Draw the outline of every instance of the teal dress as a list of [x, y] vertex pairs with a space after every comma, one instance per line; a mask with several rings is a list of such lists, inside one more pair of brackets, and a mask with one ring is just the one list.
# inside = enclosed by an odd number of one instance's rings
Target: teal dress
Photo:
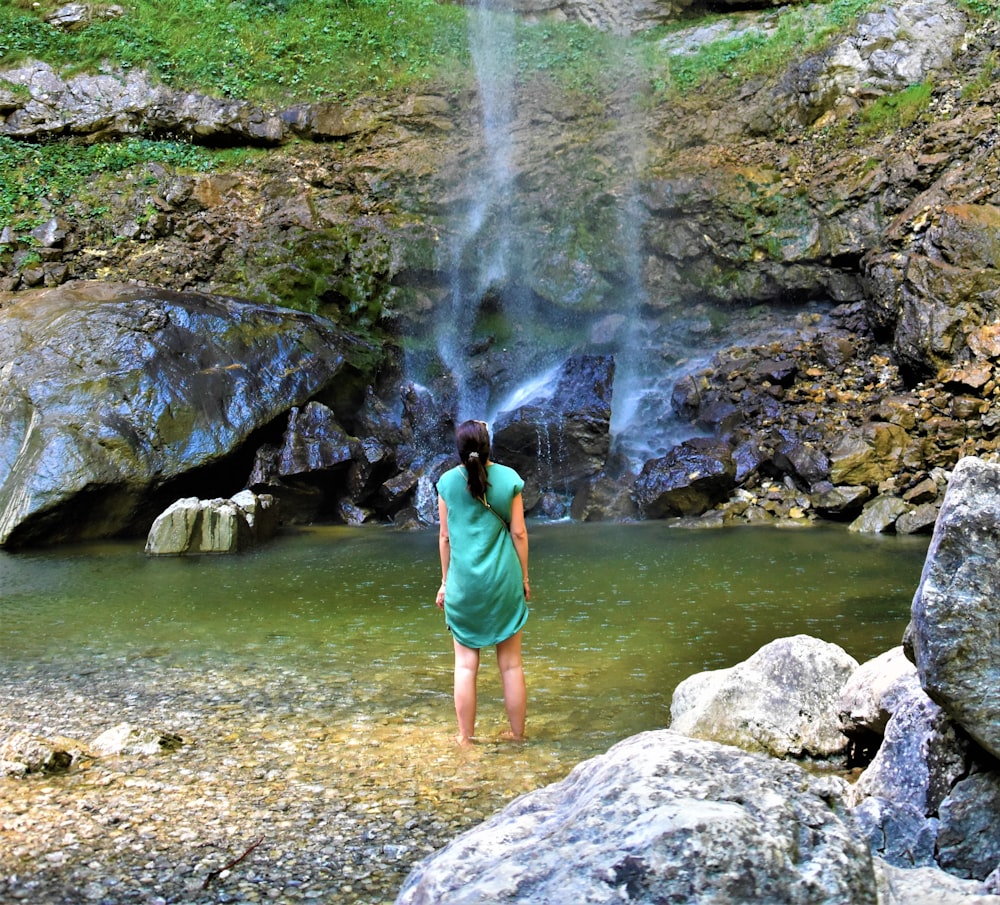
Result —
[[[520, 564], [509, 532], [499, 518], [468, 491], [465, 467], [458, 466], [445, 473], [438, 482], [437, 491], [446, 504], [450, 551], [444, 607], [447, 624], [456, 640], [465, 647], [477, 649], [494, 645], [511, 637], [522, 628], [528, 617]], [[514, 469], [491, 462], [487, 467], [488, 482], [487, 497], [491, 507], [509, 523], [513, 498], [523, 490], [524, 482]]]

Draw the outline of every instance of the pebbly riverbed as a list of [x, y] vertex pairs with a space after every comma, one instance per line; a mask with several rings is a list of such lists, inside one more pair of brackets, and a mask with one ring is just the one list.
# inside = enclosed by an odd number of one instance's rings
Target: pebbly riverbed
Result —
[[431, 599], [438, 577], [435, 534], [325, 528], [287, 534], [258, 552], [240, 557], [148, 559], [136, 545], [114, 544], [0, 557], [0, 743], [15, 730], [87, 743], [123, 721], [181, 737], [181, 747], [153, 755], [86, 757], [66, 775], [0, 778], [0, 901], [49, 905], [284, 902], [391, 904], [412, 865], [523, 793], [561, 779], [579, 762], [640, 731], [666, 725], [672, 688], [690, 673], [739, 662], [773, 638], [803, 632], [836, 642], [861, 661], [899, 643], [927, 544], [915, 538], [864, 539], [836, 530], [679, 531], [661, 523], [532, 526], [532, 569], [535, 599], [525, 638], [530, 740], [522, 746], [499, 741], [504, 714], [492, 655], [484, 656], [480, 681], [479, 744], [465, 752], [454, 747], [450, 641]]
[[[84, 758], [70, 774], [0, 780], [0, 902], [77, 903], [391, 902], [412, 864], [525, 791], [561, 777], [571, 767], [530, 741], [522, 746], [491, 741], [488, 732], [474, 749], [460, 751], [451, 744], [449, 700], [416, 701], [395, 719], [375, 722], [360, 715], [348, 726], [334, 726], [324, 711], [331, 697], [311, 680], [289, 671], [246, 665], [192, 672], [159, 668], [146, 661], [122, 663], [109, 675], [78, 675], [57, 680], [29, 672], [16, 678], [17, 696], [5, 694], [0, 702], [0, 737], [27, 723], [39, 734], [91, 740], [118, 720], [169, 729], [183, 737], [181, 748], [160, 754]], [[254, 847], [227, 871], [223, 868]]]

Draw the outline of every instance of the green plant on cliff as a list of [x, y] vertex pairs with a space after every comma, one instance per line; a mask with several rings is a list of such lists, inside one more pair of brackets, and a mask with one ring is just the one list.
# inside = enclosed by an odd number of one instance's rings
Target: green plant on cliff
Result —
[[[181, 169], [204, 171], [214, 167], [211, 152], [184, 143], [152, 141], [134, 139], [116, 143], [89, 145], [60, 142], [38, 145], [26, 144], [0, 136], [0, 225], [9, 225], [19, 230], [30, 230], [67, 205], [79, 204], [85, 195], [84, 188], [90, 180], [103, 174], [121, 175], [123, 171], [154, 162]], [[103, 204], [106, 199], [94, 199]]]
[[631, 53], [630, 42], [623, 38], [577, 23], [521, 24], [516, 28], [517, 50], [516, 70], [525, 78], [540, 73], [548, 75], [559, 82], [563, 88], [591, 94], [603, 93], [609, 88], [608, 72], [615, 72], [616, 78], [611, 80], [610, 87], [614, 87], [620, 80], [623, 68]]
[[984, 18], [996, 19], [1000, 19], [1000, 0], [959, 0], [960, 4], [968, 8], [978, 15]]
[[93, 72], [108, 61], [118, 68], [147, 67], [166, 82], [179, 88], [264, 101], [308, 100], [326, 94], [350, 95], [412, 83], [432, 72], [462, 67], [466, 59], [465, 12], [461, 7], [427, 0], [238, 0], [222, 3], [211, 0], [127, 0], [123, 17], [94, 18], [78, 31], [65, 32], [44, 22], [45, 7], [29, 10], [0, 5], [0, 60], [8, 64], [32, 57]]
[[994, 50], [985, 60], [978, 75], [963, 87], [962, 94], [964, 98], [971, 100], [980, 96], [1000, 80], [1000, 54]]
[[736, 28], [737, 20], [726, 14], [703, 17], [698, 23], [708, 27], [723, 22], [731, 22], [735, 27], [723, 31], [719, 39], [706, 41], [696, 46], [679, 49], [670, 42], [671, 34], [691, 27], [691, 21], [685, 20], [650, 33], [658, 39], [647, 44], [647, 64], [654, 73], [654, 84], [660, 91], [686, 93], [709, 81], [720, 77], [739, 81], [780, 71], [793, 59], [817, 52], [837, 33], [875, 4], [875, 0], [833, 0], [828, 4], [785, 7], [780, 14], [770, 13], [741, 28]]
[[916, 122], [929, 106], [934, 87], [928, 81], [879, 98], [873, 103], [863, 108], [859, 115], [858, 136], [865, 139], [904, 129]]
[[[90, 71], [109, 65], [122, 69], [145, 67], [176, 88], [282, 104], [406, 87], [427, 79], [456, 86], [468, 85], [471, 76], [467, 19], [480, 13], [473, 7], [433, 0], [217, 0], [124, 0], [125, 15], [114, 18], [93, 17], [83, 29], [67, 32], [46, 23], [44, 17], [57, 4], [19, 2], [0, 6], [0, 63], [9, 64], [35, 57], [63, 68]], [[626, 67], [629, 84], [653, 86], [669, 92], [690, 90], [712, 77], [744, 78], [783, 66], [794, 53], [810, 52], [872, 4], [874, 0], [834, 0], [825, 4], [787, 7], [759, 18], [759, 25], [743, 29], [739, 36], [710, 41], [693, 52], [675, 53], [663, 41], [675, 30], [727, 20], [729, 16], [709, 16], [625, 38], [572, 22], [515, 23], [516, 59], [511, 62], [521, 78], [540, 74], [557, 80], [563, 87], [600, 95], [619, 86]]]

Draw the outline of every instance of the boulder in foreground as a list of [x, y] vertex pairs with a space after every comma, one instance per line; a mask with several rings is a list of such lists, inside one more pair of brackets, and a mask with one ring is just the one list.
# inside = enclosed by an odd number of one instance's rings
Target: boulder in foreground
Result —
[[967, 456], [956, 465], [937, 521], [919, 585], [912, 604], [907, 640], [923, 688], [975, 741], [994, 757], [1000, 757], [1000, 618], [1000, 536], [996, 530], [1000, 520], [1000, 466]]
[[841, 806], [842, 780], [812, 776], [796, 765], [662, 730], [636, 735], [578, 766], [563, 781], [524, 795], [487, 822], [471, 830], [416, 866], [403, 886], [396, 905], [495, 903], [545, 903], [551, 905], [618, 903], [709, 903], [781, 902], [790, 905], [876, 905], [876, 877], [868, 849], [854, 834]]

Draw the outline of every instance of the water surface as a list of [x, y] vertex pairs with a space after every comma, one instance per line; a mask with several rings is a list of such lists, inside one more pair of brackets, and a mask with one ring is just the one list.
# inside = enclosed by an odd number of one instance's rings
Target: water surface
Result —
[[[840, 645], [861, 662], [900, 643], [927, 546], [926, 538], [860, 537], [838, 528], [682, 530], [660, 521], [626, 525], [555, 524], [530, 526], [533, 601], [525, 635], [530, 740], [524, 747], [498, 744], [504, 716], [492, 653], [483, 656], [477, 753], [463, 758], [452, 749], [451, 643], [433, 599], [440, 575], [436, 533], [326, 527], [289, 531], [260, 551], [235, 557], [147, 558], [138, 544], [104, 543], [55, 551], [0, 555], [0, 738], [14, 727], [87, 739], [126, 719], [183, 735], [188, 746], [143, 767], [160, 785], [151, 807], [184, 815], [157, 845], [164, 863], [184, 860], [171, 846], [200, 844], [232, 854], [237, 843], [215, 831], [219, 799], [240, 814], [235, 838], [267, 837], [238, 882], [267, 884], [292, 901], [291, 889], [336, 901], [389, 902], [413, 860], [522, 792], [562, 777], [574, 764], [637, 732], [668, 725], [671, 691], [686, 675], [736, 664], [773, 639], [804, 632]], [[20, 788], [26, 814], [42, 814], [48, 796], [102, 800], [94, 771]], [[78, 874], [100, 865], [108, 827], [95, 825], [92, 838], [81, 834]], [[165, 869], [127, 882], [157, 884], [166, 902], [174, 875]], [[310, 860], [311, 887], [300, 882], [309, 845], [326, 852], [321, 869]], [[187, 892], [204, 865], [188, 864]], [[140, 901], [106, 889], [106, 901]], [[104, 869], [114, 874], [121, 845]]]

